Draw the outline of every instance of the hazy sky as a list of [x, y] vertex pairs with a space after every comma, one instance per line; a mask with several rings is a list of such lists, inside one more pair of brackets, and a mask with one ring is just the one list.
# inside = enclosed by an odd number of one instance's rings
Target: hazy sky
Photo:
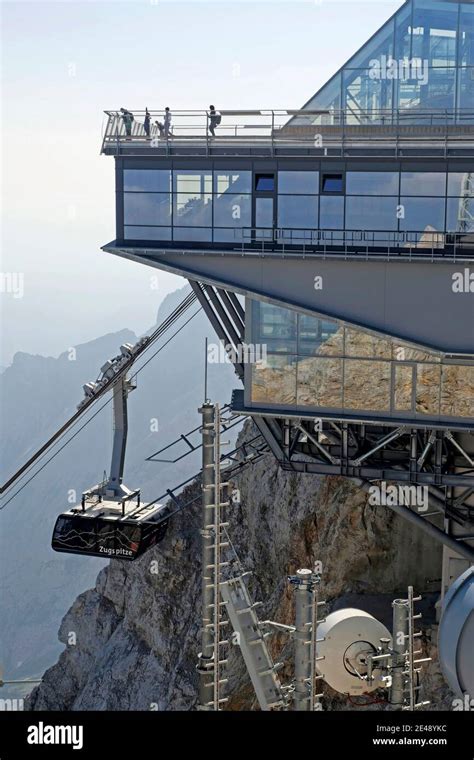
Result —
[[55, 355], [72, 345], [124, 327], [143, 332], [153, 323], [160, 300], [184, 281], [159, 272], [159, 290], [152, 290], [149, 277], [157, 272], [101, 252], [99, 247], [114, 238], [114, 160], [99, 154], [104, 109], [143, 108], [199, 109], [214, 101], [218, 108], [299, 108], [401, 4], [403, 0], [289, 0], [191, 1], [170, 0], [23, 2], [2, 2], [2, 146], [3, 150], [2, 189], [3, 203], [2, 272], [23, 273], [23, 298], [2, 292], [2, 362], [8, 364], [16, 350]]

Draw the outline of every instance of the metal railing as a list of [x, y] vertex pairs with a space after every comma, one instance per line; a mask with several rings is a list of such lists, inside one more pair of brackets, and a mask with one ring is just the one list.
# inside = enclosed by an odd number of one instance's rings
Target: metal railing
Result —
[[238, 251], [267, 254], [273, 252], [284, 255], [291, 254], [355, 257], [363, 256], [367, 258], [378, 257], [398, 259], [412, 259], [428, 258], [432, 260], [439, 258], [454, 260], [474, 259], [474, 233], [449, 233], [430, 230], [418, 231], [331, 230], [248, 227], [235, 229], [235, 235], [239, 242]]
[[273, 149], [279, 146], [295, 144], [316, 147], [322, 147], [370, 139], [370, 143], [390, 143], [401, 141], [415, 143], [439, 143], [448, 140], [474, 140], [474, 109], [414, 109], [372, 110], [366, 113], [349, 110], [324, 110], [263, 109], [259, 110], [221, 110], [217, 112], [221, 119], [220, 124], [214, 124], [215, 136], [211, 134], [211, 117], [208, 111], [203, 110], [173, 111], [169, 133], [164, 134], [164, 111], [150, 110], [150, 135], [146, 136], [144, 124], [145, 110], [131, 110], [134, 118], [128, 135], [122, 114], [115, 110], [105, 110], [106, 120], [103, 135], [102, 152], [118, 152], [125, 146], [149, 148], [192, 145], [198, 143], [209, 146], [216, 143], [247, 145], [268, 145]]
[[149, 241], [135, 240], [131, 234], [123, 244], [151, 248], [178, 248], [182, 250], [193, 250], [218, 251], [220, 255], [225, 252], [260, 256], [277, 255], [297, 255], [323, 257], [405, 259], [413, 260], [428, 259], [442, 259], [452, 261], [470, 261], [474, 259], [474, 232], [456, 233], [431, 230], [416, 231], [370, 230], [353, 229], [329, 230], [309, 228], [292, 229], [277, 227], [242, 227], [214, 228], [217, 233], [225, 229], [229, 234], [224, 243], [217, 238], [214, 242], [199, 242], [193, 239], [193, 231], [207, 228], [190, 228], [189, 242], [181, 240], [170, 243], [169, 239]]

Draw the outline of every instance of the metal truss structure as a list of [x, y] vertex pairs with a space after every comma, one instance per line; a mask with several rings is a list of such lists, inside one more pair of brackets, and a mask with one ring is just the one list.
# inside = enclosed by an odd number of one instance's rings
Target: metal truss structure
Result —
[[[371, 483], [390, 482], [426, 488], [429, 499], [429, 509], [423, 512], [414, 510], [406, 503], [389, 504], [391, 508], [464, 557], [474, 561], [474, 549], [467, 542], [474, 538], [474, 462], [471, 453], [474, 448], [474, 435], [470, 432], [460, 434], [444, 427], [439, 429], [424, 425], [355, 421], [303, 417], [268, 409], [250, 409], [244, 405], [243, 389], [233, 391], [231, 407], [233, 412], [251, 416], [256, 427], [283, 470], [296, 473], [340, 476], [352, 479], [367, 490]], [[243, 308], [234, 293], [191, 280], [192, 288], [234, 365], [237, 376], [243, 381], [245, 367], [235, 359], [245, 336], [245, 316]]]

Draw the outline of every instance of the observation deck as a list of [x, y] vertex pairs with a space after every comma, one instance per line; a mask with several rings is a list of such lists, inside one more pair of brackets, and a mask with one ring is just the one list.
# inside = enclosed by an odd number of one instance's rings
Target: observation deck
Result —
[[[418, 111], [372, 112], [365, 121], [344, 110], [224, 111], [212, 137], [207, 112], [174, 111], [169, 136], [154, 123], [162, 118], [150, 110], [150, 135], [145, 135], [144, 113], [136, 110], [129, 132], [119, 111], [107, 111], [102, 151], [114, 157], [116, 168], [116, 237], [103, 250], [212, 286], [253, 298], [342, 320], [449, 354], [474, 354], [474, 276], [469, 267], [474, 258], [474, 112]], [[417, 318], [422, 307], [425, 319]]]
[[474, 110], [462, 109], [419, 109], [373, 110], [366, 115], [348, 110], [262, 109], [258, 110], [220, 110], [221, 122], [216, 128], [214, 138], [209, 131], [210, 118], [208, 112], [197, 110], [173, 110], [170, 137], [161, 137], [156, 121], [163, 121], [163, 112], [151, 110], [150, 140], [146, 135], [144, 126], [145, 112], [141, 110], [132, 111], [134, 119], [129, 137], [122, 118], [118, 110], [106, 110], [101, 152], [108, 155], [121, 156], [238, 156], [340, 157], [353, 156], [421, 157], [474, 156]]

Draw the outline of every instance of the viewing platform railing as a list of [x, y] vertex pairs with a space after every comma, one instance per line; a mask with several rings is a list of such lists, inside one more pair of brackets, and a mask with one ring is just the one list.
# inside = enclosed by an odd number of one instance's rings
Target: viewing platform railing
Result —
[[301, 253], [305, 255], [344, 256], [348, 258], [357, 257], [382, 257], [390, 259], [414, 259], [427, 258], [431, 259], [470, 260], [474, 259], [474, 231], [462, 233], [449, 233], [432, 230], [416, 231], [330, 230], [244, 227], [235, 230], [241, 252], [266, 253], [273, 251], [279, 254]]
[[[134, 117], [128, 135], [126, 124], [119, 110], [105, 110], [106, 119], [103, 132], [102, 152], [121, 154], [127, 148], [150, 150], [158, 148], [173, 152], [197, 146], [210, 148], [221, 145], [246, 147], [255, 146], [267, 146], [273, 154], [279, 147], [295, 145], [303, 147], [321, 148], [367, 141], [371, 144], [442, 144], [448, 142], [474, 142], [474, 110], [426, 109], [373, 110], [368, 113], [349, 110], [295, 110], [291, 109], [223, 110], [217, 111], [221, 123], [216, 124], [209, 112], [204, 110], [173, 111], [169, 131], [164, 127], [164, 110], [150, 109], [150, 135], [145, 132], [145, 110], [130, 110]], [[214, 123], [214, 137], [211, 128]]]
[[[255, 227], [215, 228], [213, 242], [200, 241], [193, 236], [194, 231], [207, 228], [191, 228], [188, 244], [181, 237], [179, 241], [162, 240], [146, 241], [133, 238], [133, 227], [128, 227], [127, 239], [117, 244], [120, 246], [145, 248], [149, 250], [159, 249], [203, 252], [209, 253], [214, 250], [219, 256], [228, 254], [263, 256], [285, 256], [297, 255], [335, 258], [382, 258], [388, 260], [428, 260], [474, 261], [474, 230], [457, 233], [438, 231], [431, 228], [420, 231], [368, 230], [355, 229], [334, 230], [307, 228], [293, 229], [278, 227]], [[225, 243], [218, 235], [225, 231]]]

